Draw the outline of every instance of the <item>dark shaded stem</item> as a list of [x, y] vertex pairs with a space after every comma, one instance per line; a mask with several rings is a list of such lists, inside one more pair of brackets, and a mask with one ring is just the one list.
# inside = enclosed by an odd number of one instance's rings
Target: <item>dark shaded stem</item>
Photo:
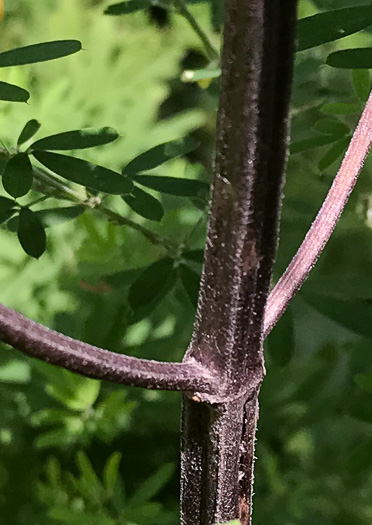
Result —
[[105, 350], [70, 338], [32, 321], [15, 311], [0, 304], [0, 340], [30, 356], [64, 368], [91, 378], [102, 379], [116, 383], [153, 389], [192, 391], [197, 390], [210, 393], [216, 391], [216, 383], [210, 372], [201, 365], [195, 362], [181, 363], [165, 363], [135, 358]]
[[372, 143], [372, 91], [339, 170], [335, 178], [324, 202], [304, 240], [288, 267], [270, 294], [266, 306], [264, 322], [264, 338], [268, 335], [306, 279], [329, 239], [339, 219], [359, 176]]

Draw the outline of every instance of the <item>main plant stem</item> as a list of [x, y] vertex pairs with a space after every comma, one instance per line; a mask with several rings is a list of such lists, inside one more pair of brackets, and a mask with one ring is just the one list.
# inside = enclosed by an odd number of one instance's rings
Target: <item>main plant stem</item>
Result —
[[278, 219], [287, 148], [288, 119], [294, 47], [296, 0], [228, 0], [222, 61], [222, 87], [219, 112], [216, 162], [205, 261], [194, 333], [184, 362], [194, 359], [219, 377], [219, 392], [214, 395], [192, 392], [184, 397], [182, 443], [182, 525], [210, 525], [240, 518], [242, 525], [250, 524], [255, 433], [258, 416], [258, 394], [264, 371], [262, 348], [263, 316], [276, 249]]

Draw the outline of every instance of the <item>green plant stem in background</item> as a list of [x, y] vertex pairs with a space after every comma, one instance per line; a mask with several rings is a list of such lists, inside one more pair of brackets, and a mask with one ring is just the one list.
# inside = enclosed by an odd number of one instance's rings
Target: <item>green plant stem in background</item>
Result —
[[92, 209], [96, 209], [108, 219], [118, 225], [127, 226], [139, 232], [149, 240], [153, 244], [161, 245], [170, 250], [176, 250], [178, 245], [170, 240], [125, 217], [103, 205], [100, 199], [91, 196], [86, 199], [82, 198], [79, 194], [59, 181], [52, 175], [39, 168], [34, 168], [35, 179], [48, 184], [52, 188], [57, 191], [57, 196]]
[[198, 23], [195, 18], [189, 10], [184, 0], [174, 0], [174, 4], [180, 14], [186, 18], [190, 25], [199, 37], [205, 47], [205, 51], [209, 59], [214, 62], [220, 62], [220, 55], [213, 45], [210, 41], [207, 35]]

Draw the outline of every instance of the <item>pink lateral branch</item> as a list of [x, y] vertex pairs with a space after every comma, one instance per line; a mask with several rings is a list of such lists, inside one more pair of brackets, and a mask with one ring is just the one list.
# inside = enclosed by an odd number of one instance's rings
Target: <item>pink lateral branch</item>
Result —
[[354, 133], [340, 168], [335, 178], [324, 202], [304, 240], [288, 267], [271, 292], [266, 305], [263, 333], [265, 338], [276, 324], [292, 299], [301, 287], [317, 260], [330, 237], [339, 219], [359, 176], [372, 143], [372, 91], [371, 93], [357, 127]]

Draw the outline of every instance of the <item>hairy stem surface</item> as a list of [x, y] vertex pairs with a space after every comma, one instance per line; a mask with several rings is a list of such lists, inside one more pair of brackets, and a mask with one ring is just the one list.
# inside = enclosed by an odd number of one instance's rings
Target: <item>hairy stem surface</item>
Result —
[[294, 35], [297, 0], [228, 0], [222, 63], [222, 87], [219, 112], [215, 171], [204, 268], [194, 333], [184, 362], [194, 359], [220, 378], [218, 395], [204, 395], [196, 391], [193, 396], [185, 396], [183, 419], [182, 450], [182, 525], [210, 525], [240, 518], [242, 525], [250, 524], [255, 432], [258, 415], [258, 394], [264, 371], [262, 348], [262, 326], [271, 273], [276, 251], [278, 218], [287, 148], [288, 118], [294, 47]]
[[268, 335], [306, 279], [329, 239], [339, 219], [359, 176], [372, 143], [372, 91], [341, 165], [324, 202], [304, 240], [285, 272], [270, 294], [266, 307], [264, 323], [264, 337]]

